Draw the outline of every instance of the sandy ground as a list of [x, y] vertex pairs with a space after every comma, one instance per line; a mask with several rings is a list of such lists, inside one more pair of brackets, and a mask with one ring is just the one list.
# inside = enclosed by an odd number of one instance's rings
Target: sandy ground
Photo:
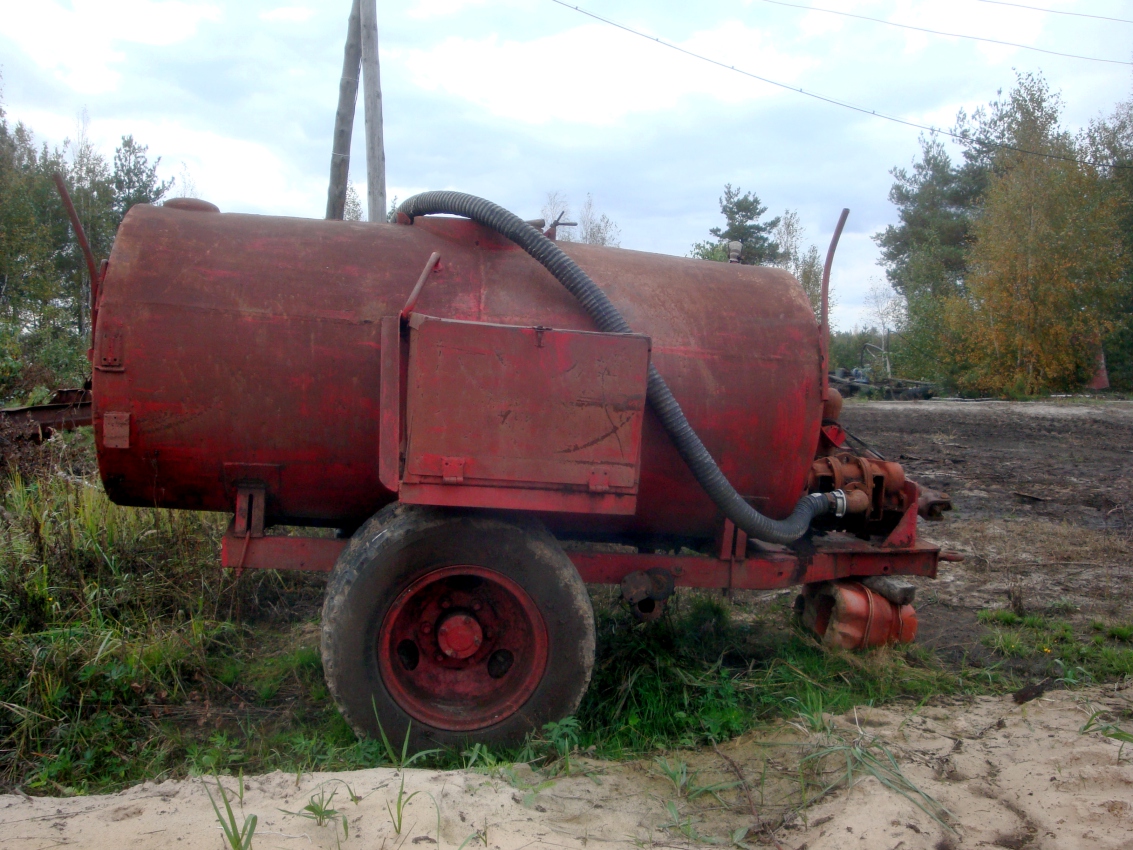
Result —
[[[1133, 846], [1133, 753], [1097, 732], [1079, 732], [1093, 711], [1129, 712], [1133, 691], [1111, 687], [1049, 693], [1020, 707], [1008, 697], [943, 700], [918, 708], [862, 708], [830, 721], [830, 733], [805, 732], [788, 725], [735, 740], [715, 751], [669, 755], [674, 764], [686, 755], [703, 785], [744, 774], [747, 785], [692, 800], [679, 796], [654, 762], [607, 763], [576, 760], [571, 775], [548, 780], [523, 768], [511, 773], [407, 771], [405, 793], [422, 792], [408, 803], [400, 836], [394, 831], [388, 805], [395, 805], [400, 779], [392, 769], [296, 776], [279, 773], [246, 778], [243, 804], [233, 801], [237, 819], [256, 813], [259, 822], [253, 845], [258, 848], [391, 848], [437, 845], [437, 807], [440, 814], [440, 846], [493, 848], [678, 846], [763, 844], [791, 850], [859, 847], [945, 850], [962, 847], [1045, 848], [1128, 848]], [[28, 850], [69, 847], [97, 850], [221, 848], [224, 842], [201, 779], [144, 784], [118, 794], [64, 799], [0, 795], [0, 847]], [[851, 742], [883, 742], [909, 782], [947, 808], [950, 830], [870, 775], [839, 788], [796, 814], [781, 815], [775, 795], [798, 796], [789, 776], [804, 755]], [[336, 789], [333, 805], [349, 818], [349, 836], [295, 815], [316, 794]], [[827, 756], [808, 796], [813, 799], [840, 766], [838, 754]], [[224, 779], [233, 795], [237, 780]]]
[[[712, 748], [666, 755], [669, 765], [687, 764], [691, 787], [724, 783], [718, 795], [679, 793], [654, 760], [616, 763], [576, 761], [572, 774], [549, 779], [522, 767], [512, 771], [407, 771], [404, 794], [423, 792], [409, 801], [399, 835], [386, 806], [395, 805], [401, 778], [389, 769], [296, 776], [278, 773], [248, 778], [235, 817], [258, 816], [255, 848], [320, 848], [485, 847], [507, 850], [532, 847], [769, 846], [784, 850], [1007, 848], [1133, 848], [1133, 748], [1082, 727], [1097, 709], [1133, 732], [1133, 683], [1050, 693], [1019, 706], [1010, 697], [938, 698], [919, 708], [910, 704], [864, 709], [830, 720], [830, 731], [818, 733], [787, 723]], [[1004, 664], [984, 649], [977, 611], [1017, 603], [1028, 611], [1055, 612], [1086, 633], [1092, 620], [1129, 622], [1133, 604], [1128, 588], [1133, 548], [1133, 402], [1020, 404], [932, 401], [848, 403], [842, 419], [853, 432], [905, 466], [913, 478], [951, 492], [957, 507], [947, 522], [921, 526], [922, 534], [965, 555], [964, 563], [944, 565], [939, 580], [919, 582], [920, 637], [947, 659]], [[223, 838], [201, 779], [144, 785], [114, 795], [61, 799], [0, 795], [0, 850], [223, 848]], [[906, 779], [941, 805], [945, 826], [869, 774], [822, 794], [846, 764], [840, 750], [856, 743], [874, 754], [892, 753]], [[296, 815], [314, 796], [334, 791], [333, 806], [348, 817], [349, 836]]]
[[1094, 709], [1130, 703], [1111, 687], [1108, 691], [1057, 692], [1017, 707], [1009, 697], [977, 699], [972, 705], [935, 706], [916, 715], [890, 710], [859, 712], [864, 728], [890, 742], [909, 781], [941, 803], [952, 814], [955, 833], [944, 829], [872, 778], [812, 809], [802, 842], [811, 850], [855, 846], [945, 849], [953, 847], [1056, 848], [1130, 848], [1133, 844], [1133, 753], [1119, 753], [1120, 745], [1112, 740], [1079, 731]]

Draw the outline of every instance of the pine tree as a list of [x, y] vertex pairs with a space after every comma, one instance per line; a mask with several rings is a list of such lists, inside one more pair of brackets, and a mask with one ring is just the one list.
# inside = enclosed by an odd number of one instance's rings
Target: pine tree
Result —
[[174, 180], [162, 181], [156, 176], [161, 160], [159, 156], [151, 166], [147, 159], [148, 146], [138, 144], [130, 134], [122, 137], [121, 144], [115, 151], [113, 172], [111, 178], [113, 189], [113, 209], [117, 223], [121, 221], [130, 207], [140, 203], [152, 204], [162, 199], [173, 186]]
[[744, 264], [757, 265], [773, 263], [778, 259], [780, 253], [778, 244], [770, 237], [780, 222], [779, 217], [762, 223], [759, 219], [768, 211], [754, 192], [742, 192], [741, 188], [726, 183], [723, 196], [719, 199], [720, 209], [726, 220], [726, 227], [712, 227], [709, 232], [716, 242], [707, 241], [694, 244], [689, 256], [710, 260], [723, 261], [728, 260], [727, 247], [729, 242], [737, 241], [742, 243], [740, 262]]

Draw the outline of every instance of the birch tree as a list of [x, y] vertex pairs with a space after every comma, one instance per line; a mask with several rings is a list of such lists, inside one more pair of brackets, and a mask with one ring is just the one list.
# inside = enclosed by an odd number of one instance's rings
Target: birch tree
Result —
[[1123, 291], [1124, 254], [1116, 199], [1096, 167], [1084, 163], [1079, 144], [1059, 124], [1062, 102], [1038, 76], [1022, 75], [1008, 98], [994, 106], [982, 125], [986, 135], [1003, 143], [990, 157], [991, 174], [981, 209], [973, 225], [974, 237], [964, 295], [948, 299], [945, 316], [955, 341], [947, 354], [958, 367], [960, 385], [981, 392], [1028, 394], [1079, 387], [1092, 375], [1102, 338], [1110, 331]]

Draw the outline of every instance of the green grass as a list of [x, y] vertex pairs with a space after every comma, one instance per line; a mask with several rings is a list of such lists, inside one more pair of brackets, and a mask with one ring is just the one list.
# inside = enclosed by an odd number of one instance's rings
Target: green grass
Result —
[[[323, 580], [316, 576], [251, 571], [238, 581], [218, 568], [217, 553], [225, 516], [117, 507], [108, 501], [94, 475], [89, 435], [77, 434], [53, 440], [3, 480], [0, 498], [0, 786], [53, 794], [113, 790], [147, 779], [223, 773], [302, 772], [370, 767], [390, 762], [381, 741], [359, 741], [332, 705], [322, 674], [317, 627]], [[555, 724], [514, 752], [478, 750], [475, 758], [486, 765], [533, 760], [566, 771], [578, 750], [615, 759], [722, 741], [783, 717], [814, 732], [825, 728], [826, 717], [857, 706], [906, 699], [919, 702], [935, 694], [1003, 691], [1019, 684], [1009, 665], [978, 668], [944, 666], [924, 647], [900, 647], [860, 653], [829, 652], [793, 624], [786, 598], [771, 606], [734, 606], [718, 594], [680, 590], [661, 620], [639, 624], [603, 590], [597, 591], [598, 655], [591, 686], [574, 720]], [[992, 653], [1074, 683], [1133, 675], [1133, 624], [1099, 622], [1081, 636], [1065, 620], [1005, 611], [981, 612]], [[467, 762], [467, 753], [448, 752], [432, 755], [429, 765], [455, 767]]]
[[1127, 625], [1118, 625], [1110, 626], [1106, 629], [1106, 633], [1109, 638], [1127, 643], [1133, 642], [1133, 624]]
[[[117, 507], [109, 502], [93, 474], [88, 434], [81, 433], [50, 441], [24, 470], [10, 469], [0, 500], [0, 782], [42, 792], [79, 792], [116, 787], [159, 775], [184, 773], [193, 763], [234, 762], [231, 748], [214, 741], [217, 700], [262, 704], [285, 689], [300, 690], [298, 716], [308, 692], [323, 706], [327, 703], [316, 646], [302, 646], [277, 654], [252, 650], [260, 634], [271, 631], [260, 619], [268, 612], [288, 612], [297, 599], [316, 611], [321, 591], [308, 577], [247, 576], [238, 584], [216, 566], [223, 516]], [[286, 765], [342, 749], [348, 731], [334, 711], [323, 708], [313, 714], [316, 728], [298, 724], [312, 740], [294, 743], [273, 730], [256, 754]]]
[[1100, 682], [1133, 675], [1133, 625], [1093, 622], [1087, 633], [1078, 633], [1069, 621], [1037, 615], [1020, 616], [1010, 610], [985, 610], [978, 613], [979, 620], [991, 628], [983, 643], [1004, 658], [1027, 662], [1033, 675], [1049, 675], [1070, 684], [1093, 681]]
[[258, 704], [268, 705], [291, 683], [313, 696], [323, 692], [321, 659], [317, 645], [309, 644], [275, 654], [263, 655], [258, 653], [248, 661], [239, 656], [220, 659], [214, 674], [217, 680], [243, 695], [247, 695]]
[[677, 747], [689, 747], [730, 738], [804, 706], [820, 704], [827, 713], [840, 713], [856, 705], [978, 689], [977, 676], [945, 669], [923, 651], [882, 649], [862, 654], [828, 652], [807, 634], [791, 626], [789, 612], [784, 608], [769, 611], [767, 621], [739, 622], [720, 598], [705, 594], [678, 595], [678, 609], [655, 623], [637, 625], [617, 608], [599, 613], [599, 659], [589, 690], [579, 710], [582, 747], [594, 746], [598, 754], [614, 758]]

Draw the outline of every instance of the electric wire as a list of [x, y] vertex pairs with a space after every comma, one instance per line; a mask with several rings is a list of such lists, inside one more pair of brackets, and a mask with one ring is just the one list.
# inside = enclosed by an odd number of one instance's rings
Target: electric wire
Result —
[[1018, 153], [1025, 155], [1062, 161], [1102, 169], [1132, 169], [1133, 165], [1105, 162], [1100, 163], [1068, 156], [1029, 150], [997, 142], [975, 140], [962, 134], [890, 115], [768, 78], [695, 52], [639, 31], [563, 0], [551, 0], [551, 2], [628, 33], [696, 59], [782, 89], [859, 113], [951, 138], [967, 145], [975, 145]]
[[1133, 20], [1084, 13], [1050, 9], [1036, 7], [1018, 3], [1008, 2], [1005, 0], [976, 0], [980, 2], [997, 5], [1009, 6], [1034, 11], [1055, 14], [1087, 18], [1100, 20], [1133, 24]]
[[1017, 43], [970, 35], [941, 31], [913, 25], [905, 24], [848, 12], [793, 3], [782, 0], [761, 0], [765, 3], [808, 11], [836, 15], [939, 36], [964, 39], [1022, 49], [1062, 57], [1113, 64], [1131, 65], [1133, 62], [1074, 54], [1035, 47]]

